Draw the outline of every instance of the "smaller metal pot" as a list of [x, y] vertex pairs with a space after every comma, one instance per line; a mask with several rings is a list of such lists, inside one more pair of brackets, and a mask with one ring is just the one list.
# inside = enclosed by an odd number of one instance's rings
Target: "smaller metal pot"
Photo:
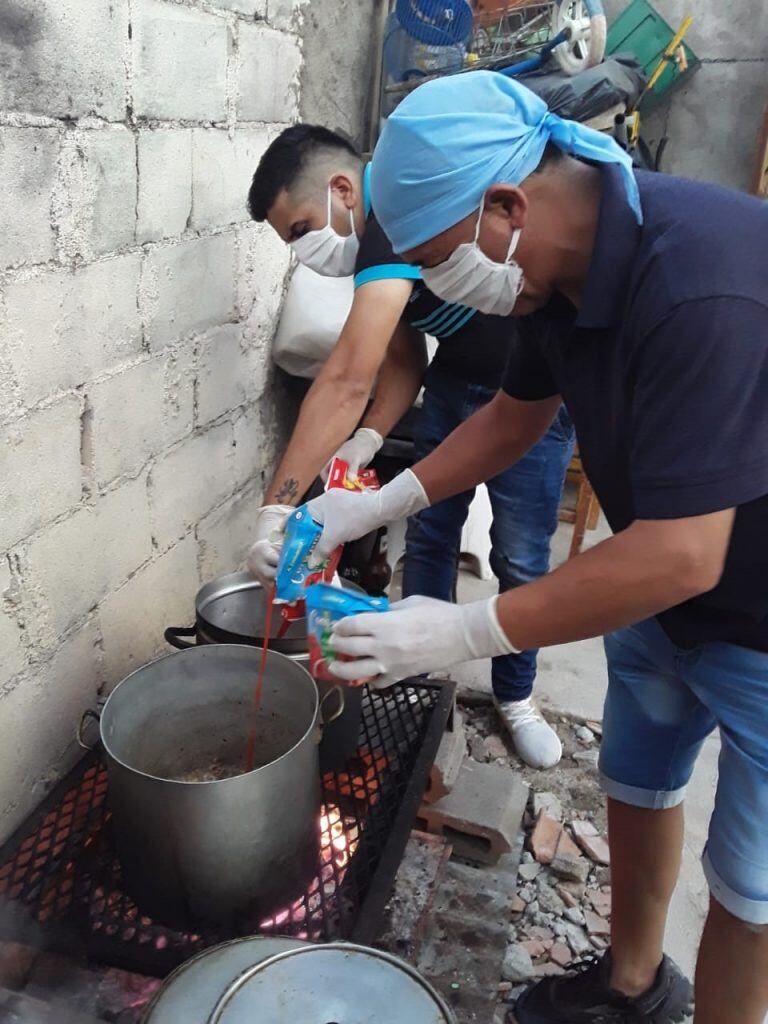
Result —
[[[171, 645], [181, 650], [207, 644], [241, 644], [263, 647], [266, 615], [266, 595], [261, 585], [248, 572], [237, 572], [222, 576], [206, 584], [198, 593], [195, 600], [195, 625], [191, 627], [170, 627], [165, 630], [165, 639]], [[316, 681], [323, 707], [323, 734], [319, 752], [321, 770], [326, 771], [341, 770], [357, 748], [362, 718], [362, 688]], [[306, 618], [296, 619], [282, 636], [278, 636], [282, 623], [280, 615], [274, 614], [270, 629], [269, 648], [308, 667]], [[344, 586], [354, 590], [361, 589], [345, 581]]]

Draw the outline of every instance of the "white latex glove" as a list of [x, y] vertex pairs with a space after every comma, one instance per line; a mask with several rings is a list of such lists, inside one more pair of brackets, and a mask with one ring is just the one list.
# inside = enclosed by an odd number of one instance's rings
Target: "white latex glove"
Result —
[[315, 550], [318, 557], [325, 560], [338, 545], [361, 537], [385, 524], [399, 520], [417, 512], [429, 505], [429, 500], [419, 480], [411, 470], [406, 470], [378, 491], [368, 490], [357, 492], [340, 489], [333, 489], [307, 503], [309, 512], [316, 522], [324, 524], [324, 530]]
[[[367, 467], [385, 442], [382, 436], [372, 428], [361, 427], [356, 430], [355, 434], [340, 447], [332, 458], [340, 458], [349, 464], [349, 477], [356, 477], [359, 469]], [[330, 463], [324, 469], [322, 475], [323, 480], [327, 479]]]
[[387, 687], [404, 678], [432, 671], [443, 670], [465, 661], [517, 652], [502, 630], [496, 612], [497, 597], [464, 605], [458, 605], [425, 597], [414, 596], [394, 604], [389, 612], [363, 614], [342, 619], [335, 627], [329, 643], [335, 652], [354, 657], [354, 662], [333, 661], [329, 667], [331, 673], [344, 681], [372, 677], [370, 685], [379, 688]]
[[258, 510], [255, 527], [256, 540], [250, 549], [247, 558], [248, 571], [267, 589], [274, 583], [287, 520], [296, 509], [286, 505], [265, 505]]

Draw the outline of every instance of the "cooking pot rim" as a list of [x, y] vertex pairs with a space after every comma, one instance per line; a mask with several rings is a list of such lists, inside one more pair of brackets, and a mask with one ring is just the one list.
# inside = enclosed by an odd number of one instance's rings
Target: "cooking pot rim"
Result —
[[155, 782], [184, 786], [219, 785], [238, 782], [247, 776], [257, 776], [259, 772], [269, 769], [281, 762], [308, 740], [320, 727], [320, 698], [316, 682], [304, 666], [278, 651], [269, 650], [267, 656], [267, 666], [270, 659], [282, 660], [298, 669], [312, 684], [314, 695], [314, 709], [310, 723], [296, 743], [278, 757], [264, 764], [237, 775], [222, 779], [191, 781], [167, 778], [151, 774], [125, 762], [114, 753], [107, 741], [105, 734], [104, 719], [110, 703], [120, 688], [140, 673], [166, 659], [195, 656], [200, 657], [205, 651], [209, 654], [219, 648], [225, 649], [228, 653], [240, 649], [248, 653], [249, 657], [256, 657], [257, 664], [261, 657], [261, 650], [251, 645], [241, 644], [208, 644], [203, 646], [165, 653], [135, 669], [117, 684], [98, 713], [100, 740], [107, 754], [114, 762], [129, 771]]

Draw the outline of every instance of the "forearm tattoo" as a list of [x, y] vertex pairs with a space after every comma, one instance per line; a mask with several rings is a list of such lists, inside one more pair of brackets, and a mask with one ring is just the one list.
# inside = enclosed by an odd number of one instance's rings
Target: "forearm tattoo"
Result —
[[296, 498], [298, 493], [298, 481], [294, 478], [288, 477], [283, 483], [276, 495], [276, 502], [281, 504], [293, 502]]

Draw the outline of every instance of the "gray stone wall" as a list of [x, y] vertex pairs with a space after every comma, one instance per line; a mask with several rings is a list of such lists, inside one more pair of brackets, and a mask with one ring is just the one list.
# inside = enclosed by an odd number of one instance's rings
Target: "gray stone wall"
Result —
[[[288, 252], [270, 229], [249, 223], [244, 200], [254, 165], [273, 135], [298, 117], [307, 7], [283, 0], [6, 0], [0, 6], [0, 659], [0, 838], [11, 831], [77, 754], [73, 741], [77, 719], [99, 694], [163, 649], [163, 627], [192, 621], [194, 595], [203, 581], [237, 567], [248, 546], [253, 516], [279, 443], [281, 400], [268, 356], [289, 263]], [[336, 70], [332, 88], [359, 101], [362, 55]], [[368, 4], [346, 4], [344, 21], [359, 44], [367, 37]], [[323, 97], [322, 79], [312, 87]]]
[[[670, 139], [661, 168], [670, 173], [711, 181], [743, 190], [749, 190], [763, 112], [768, 102], [768, 5], [761, 0], [737, 0], [729, 4], [718, 0], [701, 0], [693, 4], [684, 0], [653, 0], [653, 5], [675, 31], [687, 14], [695, 18], [686, 40], [703, 64], [688, 81], [671, 93], [668, 100], [644, 120], [643, 133], [653, 146], [666, 134]], [[604, 0], [610, 22], [627, 5], [623, 0]]]

